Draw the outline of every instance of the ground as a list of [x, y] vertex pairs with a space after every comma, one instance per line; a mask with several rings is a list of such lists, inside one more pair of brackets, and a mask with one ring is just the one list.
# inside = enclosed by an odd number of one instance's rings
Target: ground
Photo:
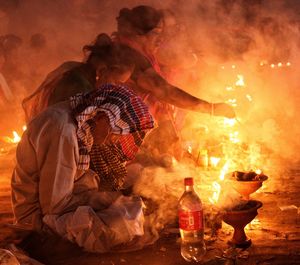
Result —
[[[207, 254], [202, 263], [209, 265], [217, 264], [270, 265], [300, 264], [300, 206], [299, 202], [300, 182], [300, 165], [276, 181], [281, 190], [276, 190], [270, 191], [267, 189], [253, 195], [253, 198], [259, 200], [263, 203], [263, 207], [258, 210], [258, 216], [259, 222], [246, 229], [246, 235], [252, 239], [252, 246], [245, 250], [231, 248], [227, 245], [227, 241], [232, 237], [232, 228], [224, 223], [218, 232], [216, 237], [211, 237], [208, 229], [205, 237], [207, 248]], [[160, 238], [155, 244], [138, 251], [125, 253], [92, 254], [84, 252], [72, 245], [54, 239], [43, 246], [30, 247], [29, 251], [33, 257], [44, 264], [55, 265], [87, 264], [94, 265], [174, 265], [193, 264], [185, 261], [180, 254], [180, 244], [178, 230], [173, 228], [166, 228], [161, 234]], [[11, 228], [7, 228], [6, 224], [12, 223], [12, 216], [10, 192], [10, 178], [14, 163], [15, 146], [12, 145], [7, 148], [0, 151], [0, 240], [2, 248], [7, 248], [11, 232]]]

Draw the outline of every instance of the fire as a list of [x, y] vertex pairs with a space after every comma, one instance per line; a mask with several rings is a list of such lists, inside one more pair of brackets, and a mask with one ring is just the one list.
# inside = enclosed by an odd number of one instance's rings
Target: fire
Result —
[[[3, 138], [4, 142], [11, 143], [16, 143], [20, 142], [21, 138], [18, 133], [17, 131], [13, 131], [12, 133], [13, 137], [5, 136]], [[28, 128], [24, 125], [22, 128], [23, 132], [24, 131]]]
[[[209, 199], [210, 203], [215, 204], [218, 202], [221, 191], [221, 185], [216, 181], [215, 180], [212, 184], [213, 195]], [[225, 176], [228, 171], [230, 163], [230, 160], [228, 160], [224, 165], [221, 170], [220, 172], [219, 179], [222, 182], [225, 178]], [[219, 158], [218, 163], [220, 159], [221, 158]]]
[[7, 136], [4, 137], [4, 141], [8, 143], [18, 143], [21, 139], [21, 138], [16, 131], [14, 131], [12, 132], [13, 136], [12, 138]]
[[241, 87], [245, 86], [244, 79], [243, 75], [237, 75], [238, 80], [236, 81], [235, 85], [237, 86], [241, 86]]
[[254, 218], [256, 219], [253, 219], [250, 223], [246, 225], [245, 230], [250, 230], [257, 229], [261, 228], [261, 223], [259, 219], [258, 218]]
[[209, 200], [212, 204], [216, 204], [218, 201], [220, 194], [221, 190], [221, 186], [218, 182], [214, 181], [212, 184], [213, 194], [211, 198], [209, 198]]
[[259, 175], [260, 174], [262, 173], [262, 170], [258, 169], [254, 171], [256, 172], [255, 173]]
[[221, 170], [219, 177], [219, 178], [222, 182], [225, 178], [225, 176], [229, 169], [230, 164], [230, 160], [228, 160], [224, 165], [222, 169]]
[[239, 143], [240, 141], [239, 136], [239, 132], [238, 131], [234, 131], [236, 132], [229, 133], [229, 138], [232, 143]]
[[251, 95], [247, 94], [246, 97], [249, 101], [252, 101], [252, 99]]
[[218, 163], [220, 162], [221, 158], [217, 157], [210, 157], [210, 165], [213, 167], [217, 167]]

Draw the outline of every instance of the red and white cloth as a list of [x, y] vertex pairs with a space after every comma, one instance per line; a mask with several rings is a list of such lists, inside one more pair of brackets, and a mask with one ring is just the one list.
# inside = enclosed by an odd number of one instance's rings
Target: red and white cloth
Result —
[[95, 123], [94, 119], [98, 112], [105, 112], [109, 119], [113, 134], [126, 135], [120, 139], [118, 144], [120, 149], [122, 152], [124, 160], [129, 160], [133, 159], [146, 134], [146, 131], [154, 127], [154, 121], [146, 105], [139, 96], [135, 94], [132, 90], [125, 86], [106, 84], [91, 92], [84, 94], [78, 94], [70, 98], [70, 102], [74, 117], [76, 118], [78, 127], [77, 134], [79, 149], [79, 159], [78, 168], [84, 170], [89, 168], [90, 158], [89, 154], [93, 145], [93, 139], [91, 131], [92, 128]]

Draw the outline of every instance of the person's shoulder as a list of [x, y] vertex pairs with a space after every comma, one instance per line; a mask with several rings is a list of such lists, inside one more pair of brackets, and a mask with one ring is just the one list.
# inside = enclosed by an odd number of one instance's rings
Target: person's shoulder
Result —
[[131, 60], [136, 66], [137, 67], [142, 67], [146, 68], [151, 67], [151, 65], [147, 58], [139, 51], [129, 46], [121, 44], [122, 50], [122, 59], [124, 59]]
[[29, 123], [29, 127], [46, 128], [58, 130], [62, 130], [64, 128], [69, 127], [73, 128], [75, 125], [73, 117], [72, 119], [71, 109], [69, 103], [69, 101], [65, 101], [53, 105], [49, 107], [42, 112], [38, 115]]

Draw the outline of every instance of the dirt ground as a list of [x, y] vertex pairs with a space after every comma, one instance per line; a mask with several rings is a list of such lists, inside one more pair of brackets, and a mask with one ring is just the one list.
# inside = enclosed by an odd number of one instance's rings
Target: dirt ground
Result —
[[[263, 203], [263, 207], [258, 210], [258, 216], [259, 222], [246, 229], [246, 235], [252, 239], [252, 246], [245, 250], [231, 248], [226, 242], [232, 237], [232, 228], [224, 223], [215, 238], [210, 236], [210, 230], [206, 231], [207, 254], [201, 264], [211, 265], [216, 264], [271, 265], [300, 264], [300, 202], [299, 198], [300, 188], [300, 165], [299, 168], [290, 169], [290, 173], [280, 178], [280, 190], [271, 191], [266, 190], [254, 194], [253, 198], [259, 200]], [[172, 265], [194, 264], [185, 261], [181, 256], [178, 229], [165, 228], [161, 234], [160, 238], [155, 244], [138, 251], [126, 253], [93, 254], [84, 252], [79, 248], [55, 238], [45, 243], [36, 241], [26, 246], [28, 252], [34, 258], [44, 264], [55, 265], [83, 264], [96, 265]], [[7, 228], [6, 224], [12, 223], [12, 214], [10, 198], [10, 178], [14, 163], [15, 147], [11, 147], [7, 150], [1, 150], [0, 159], [0, 247], [9, 248], [11, 229]]]

